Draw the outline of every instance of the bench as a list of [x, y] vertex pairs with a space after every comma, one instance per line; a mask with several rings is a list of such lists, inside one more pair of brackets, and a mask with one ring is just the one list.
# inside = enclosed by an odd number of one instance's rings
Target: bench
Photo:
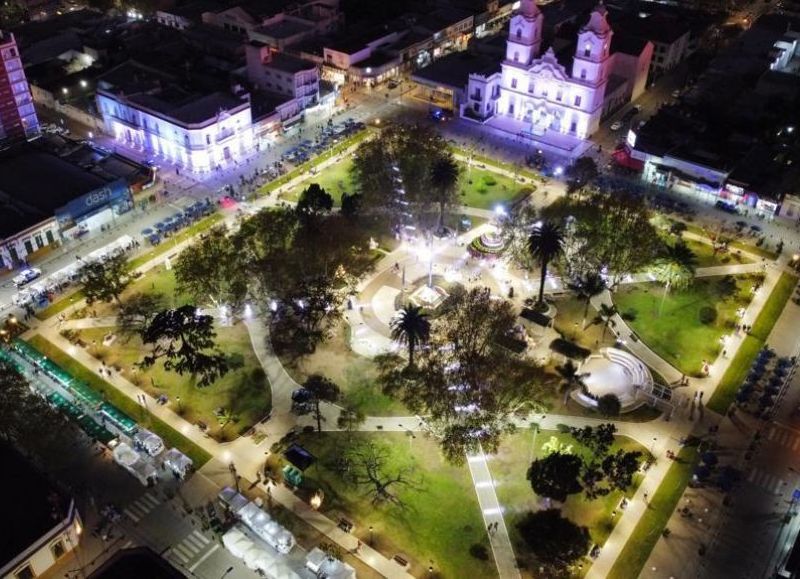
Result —
[[405, 555], [397, 554], [393, 557], [393, 559], [392, 560], [399, 565], [405, 569], [409, 568], [409, 562]]

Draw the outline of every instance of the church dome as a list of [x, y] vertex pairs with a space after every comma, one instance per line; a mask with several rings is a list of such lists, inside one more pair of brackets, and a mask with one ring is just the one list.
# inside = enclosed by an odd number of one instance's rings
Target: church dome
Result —
[[608, 11], [601, 0], [592, 12], [588, 23], [583, 27], [582, 31], [590, 31], [599, 36], [603, 36], [612, 30], [607, 20]]
[[520, 8], [519, 9], [519, 13], [527, 18], [534, 18], [540, 14], [540, 11], [537, 5], [535, 0], [521, 0]]

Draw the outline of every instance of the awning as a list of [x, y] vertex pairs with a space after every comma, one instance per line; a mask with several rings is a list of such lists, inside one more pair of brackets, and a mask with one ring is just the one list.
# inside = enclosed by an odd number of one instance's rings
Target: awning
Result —
[[631, 157], [630, 152], [627, 148], [623, 148], [617, 150], [612, 153], [612, 157], [615, 163], [623, 167], [640, 172], [644, 169], [644, 162], [640, 160]]

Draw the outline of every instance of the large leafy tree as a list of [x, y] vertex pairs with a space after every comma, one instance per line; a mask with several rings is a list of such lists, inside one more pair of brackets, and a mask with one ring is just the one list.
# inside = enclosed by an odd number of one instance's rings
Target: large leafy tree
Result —
[[539, 561], [558, 570], [562, 574], [565, 567], [569, 567], [581, 558], [588, 552], [590, 541], [589, 533], [587, 527], [579, 526], [563, 517], [558, 509], [548, 509], [526, 514], [517, 526], [523, 539], [529, 546]]
[[567, 193], [570, 194], [580, 190], [590, 185], [599, 174], [599, 172], [596, 161], [592, 157], [584, 156], [578, 159], [566, 169], [567, 185]]
[[333, 207], [333, 198], [318, 183], [312, 183], [301, 193], [296, 206], [296, 210], [301, 220], [307, 223], [313, 227], [322, 216], [330, 212]]
[[121, 334], [129, 338], [135, 336], [140, 336], [149, 325], [157, 313], [163, 310], [166, 302], [165, 296], [160, 293], [135, 293], [126, 299], [120, 307], [117, 317], [117, 326]]
[[396, 123], [382, 130], [379, 138], [363, 142], [353, 155], [352, 178], [363, 197], [364, 207], [372, 211], [389, 215], [394, 224], [404, 222], [404, 215], [410, 211], [419, 225], [426, 227], [432, 225], [425, 220], [432, 206], [439, 203], [441, 191], [432, 185], [433, 167], [439, 160], [450, 157], [446, 140], [433, 128], [425, 125]]
[[235, 247], [224, 225], [212, 229], [189, 250], [183, 251], [175, 261], [174, 270], [179, 292], [186, 294], [196, 303], [226, 304], [236, 309], [243, 303], [248, 291], [248, 278], [243, 270]]
[[655, 226], [650, 222], [651, 216], [645, 198], [621, 191], [596, 191], [587, 197], [579, 198], [562, 198], [542, 210], [543, 217], [568, 224], [565, 247], [565, 260], [567, 275], [573, 278], [586, 271], [607, 271], [612, 288], [628, 275], [638, 272], [650, 265], [661, 249], [662, 241]]
[[83, 291], [89, 304], [99, 301], [104, 302], [116, 301], [117, 305], [121, 305], [120, 296], [132, 281], [129, 271], [125, 254], [118, 254], [103, 260], [97, 260], [86, 264], [79, 270], [79, 276], [83, 286]]
[[304, 381], [303, 386], [311, 395], [311, 401], [314, 407], [313, 413], [317, 424], [317, 430], [321, 434], [321, 424], [324, 418], [322, 414], [321, 406], [324, 401], [332, 404], [338, 401], [340, 397], [340, 388], [332, 381], [326, 377], [319, 374], [313, 374]]
[[534, 226], [529, 238], [529, 250], [532, 256], [537, 262], [540, 268], [540, 283], [538, 299], [538, 304], [543, 304], [544, 300], [543, 294], [547, 271], [548, 264], [563, 254], [564, 248], [564, 234], [561, 228], [555, 223], [551, 221], [545, 221]]
[[391, 338], [399, 343], [406, 345], [408, 349], [409, 363], [409, 367], [414, 367], [414, 355], [417, 347], [428, 342], [430, 335], [430, 324], [427, 314], [418, 306], [409, 303], [400, 310], [391, 322]]
[[10, 364], [0, 360], [0, 440], [25, 449], [32, 452], [36, 452], [53, 444], [57, 438], [62, 436], [66, 420], [41, 397], [33, 394], [27, 380]]
[[536, 264], [529, 251], [529, 238], [538, 221], [537, 209], [532, 205], [527, 203], [518, 203], [500, 221], [500, 234], [503, 240], [505, 248], [504, 255], [520, 268], [530, 269]]
[[415, 368], [408, 367], [400, 356], [388, 355], [377, 358], [380, 381], [386, 393], [399, 398], [414, 412], [424, 416], [432, 430], [439, 438], [444, 455], [450, 461], [460, 463], [468, 452], [476, 451], [480, 447], [489, 452], [495, 452], [504, 433], [513, 431], [513, 418], [543, 407], [542, 373], [531, 360], [513, 353], [503, 345], [516, 326], [516, 313], [509, 302], [494, 299], [487, 288], [475, 288], [467, 292], [454, 292], [441, 307], [443, 312], [433, 325], [431, 336], [431, 347], [419, 353]]
[[228, 371], [228, 364], [225, 356], [217, 349], [214, 339], [216, 335], [213, 326], [213, 317], [199, 313], [194, 305], [185, 305], [179, 308], [162, 311], [156, 315], [142, 333], [142, 342], [151, 349], [139, 364], [143, 367], [151, 367], [159, 360], [163, 360], [165, 369], [174, 371], [181, 375], [188, 373], [198, 377], [198, 386], [208, 386]]
[[684, 242], [680, 241], [674, 244], [666, 246], [663, 250], [662, 254], [655, 262], [650, 270], [655, 279], [664, 285], [664, 291], [659, 310], [660, 314], [667, 295], [671, 289], [684, 289], [690, 285], [694, 277], [696, 262], [696, 257]]
[[582, 486], [579, 480], [583, 466], [581, 458], [573, 454], [554, 452], [545, 457], [534, 461], [527, 472], [527, 478], [530, 482], [533, 490], [537, 495], [544, 496], [563, 503], [569, 495], [581, 492]]
[[566, 405], [567, 399], [570, 393], [577, 388], [584, 386], [583, 380], [586, 375], [579, 372], [578, 368], [575, 364], [572, 359], [568, 359], [563, 365], [556, 366], [556, 371], [561, 379], [561, 390], [564, 394], [564, 404]]
[[432, 165], [430, 179], [433, 196], [433, 200], [439, 205], [438, 230], [444, 230], [444, 216], [446, 208], [455, 203], [457, 196], [457, 187], [459, 179], [460, 171], [459, 165], [452, 156], [448, 154], [436, 159]]

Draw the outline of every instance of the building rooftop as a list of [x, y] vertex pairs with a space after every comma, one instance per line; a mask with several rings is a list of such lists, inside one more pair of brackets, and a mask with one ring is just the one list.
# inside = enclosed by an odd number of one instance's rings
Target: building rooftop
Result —
[[360, 69], [364, 69], [370, 67], [378, 68], [388, 64], [398, 59], [399, 57], [393, 54], [380, 50], [374, 52], [366, 59], [360, 61], [353, 66]]
[[0, 542], [0, 565], [5, 565], [25, 550], [67, 516], [69, 507], [69, 500], [54, 487], [46, 477], [13, 448], [6, 444], [0, 444], [0, 464], [3, 464], [3, 475], [0, 479], [0, 488], [5, 499], [0, 504], [0, 512], [5, 528], [14, 532], [4, 532], [4, 540]]
[[455, 8], [440, 8], [422, 16], [417, 20], [416, 25], [432, 32], [439, 32], [459, 23], [473, 16], [471, 12]]
[[147, 547], [138, 547], [127, 549], [119, 550], [99, 568], [89, 575], [89, 579], [181, 579], [185, 576]]
[[488, 76], [501, 70], [500, 62], [496, 59], [488, 56], [464, 52], [460, 52], [443, 57], [427, 67], [418, 70], [413, 74], [413, 78], [463, 90], [468, 84], [469, 75], [474, 73]]
[[289, 73], [295, 73], [316, 68], [316, 64], [284, 53], [273, 53], [267, 67]]
[[690, 32], [686, 19], [676, 15], [660, 12], [649, 14], [643, 12], [635, 14], [612, 12], [611, 25], [614, 30], [624, 31], [626, 35], [642, 37], [655, 43], [666, 44], [671, 44]]
[[231, 94], [220, 91], [211, 91], [204, 93], [184, 87], [172, 76], [134, 61], [127, 61], [98, 78], [98, 88], [117, 95], [123, 95], [128, 101], [185, 124], [197, 124], [214, 119], [220, 112], [237, 108], [245, 104], [245, 101]]
[[313, 25], [292, 19], [285, 18], [277, 22], [263, 26], [256, 27], [253, 31], [278, 40], [288, 38], [312, 30]]
[[225, 5], [215, 0], [196, 0], [171, 9], [162, 10], [162, 12], [184, 18], [191, 21], [200, 22], [203, 13], [211, 12], [214, 13], [224, 9]]
[[132, 161], [116, 155], [109, 155], [97, 151], [88, 146], [58, 137], [43, 137], [32, 142], [22, 143], [0, 153], [0, 238], [7, 237], [52, 217], [57, 209], [77, 198], [103, 186], [121, 179], [131, 182], [142, 175], [145, 168]]

